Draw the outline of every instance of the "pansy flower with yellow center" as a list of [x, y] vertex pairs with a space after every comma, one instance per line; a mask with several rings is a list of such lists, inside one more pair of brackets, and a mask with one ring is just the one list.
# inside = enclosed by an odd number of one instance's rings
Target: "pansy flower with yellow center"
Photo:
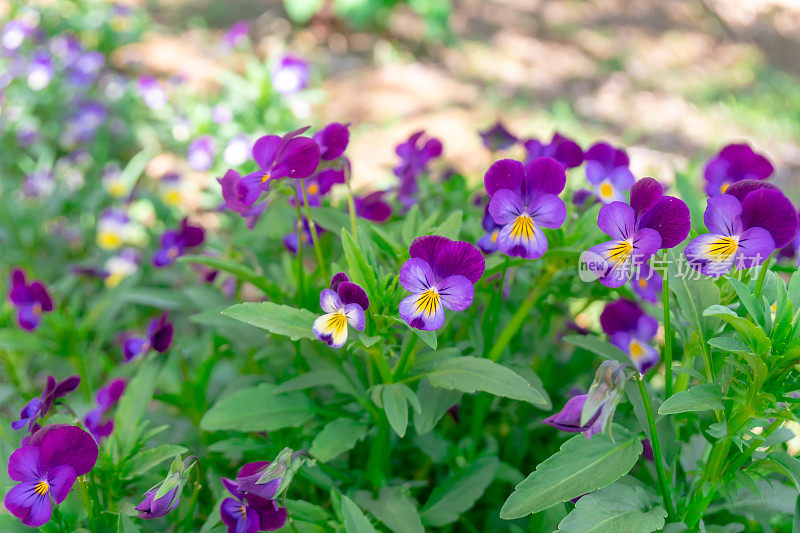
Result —
[[369, 307], [369, 300], [364, 290], [358, 285], [349, 281], [345, 273], [338, 273], [333, 278], [329, 289], [324, 289], [320, 294], [320, 305], [326, 314], [319, 317], [313, 322], [313, 332], [318, 338], [332, 347], [337, 348], [341, 347], [346, 343], [348, 336], [348, 325], [359, 331], [365, 331], [365, 312]]
[[179, 257], [185, 253], [186, 248], [196, 247], [203, 243], [204, 239], [204, 230], [200, 227], [190, 225], [185, 217], [181, 222], [179, 228], [164, 232], [161, 238], [160, 247], [153, 256], [152, 262], [155, 267], [163, 267], [171, 264]]
[[763, 155], [754, 151], [747, 143], [740, 144], [730, 144], [726, 146], [714, 157], [707, 162], [704, 171], [704, 175], [706, 182], [705, 192], [710, 196], [714, 196], [726, 193], [728, 188], [733, 184], [745, 180], [766, 180], [771, 176], [774, 170], [769, 160]]
[[604, 332], [608, 335], [610, 342], [619, 348], [629, 356], [639, 372], [643, 373], [658, 364], [660, 357], [658, 350], [650, 344], [658, 329], [658, 322], [652, 317], [646, 314], [639, 305], [629, 300], [621, 299], [606, 305], [599, 319]]
[[585, 170], [587, 179], [592, 186], [594, 194], [599, 201], [606, 204], [616, 201], [626, 201], [625, 192], [629, 190], [634, 183], [635, 179], [629, 168], [629, 159], [624, 150], [615, 148], [603, 141], [590, 146], [585, 155], [586, 159]]
[[663, 280], [661, 276], [649, 263], [645, 262], [635, 268], [631, 278], [631, 284], [634, 291], [637, 294], [643, 299], [651, 303], [656, 303], [663, 288]]
[[123, 211], [119, 209], [110, 208], [104, 210], [98, 218], [96, 243], [103, 249], [112, 250], [119, 248], [129, 238], [130, 224], [130, 220], [127, 214]]
[[181, 206], [184, 201], [183, 183], [179, 174], [175, 172], [169, 172], [164, 174], [159, 181], [160, 193], [162, 199], [167, 205], [174, 206]]
[[464, 311], [471, 305], [474, 295], [474, 284], [480, 279], [485, 268], [485, 262], [479, 250], [472, 244], [460, 241], [455, 241], [439, 236], [426, 236], [415, 239], [410, 248], [411, 259], [405, 262], [400, 271], [399, 280], [402, 286], [413, 294], [400, 301], [399, 310], [401, 318], [414, 328], [424, 330], [436, 330], [443, 326], [445, 321], [444, 308], [454, 311]]
[[18, 324], [25, 330], [32, 331], [39, 327], [42, 313], [52, 311], [53, 307], [52, 300], [43, 282], [36, 280], [27, 283], [25, 272], [21, 269], [17, 268], [11, 271], [9, 287], [9, 299], [16, 308]]
[[563, 190], [566, 182], [566, 174], [563, 166], [555, 160], [547, 157], [541, 157], [524, 165], [518, 161], [506, 159], [495, 162], [484, 175], [485, 191], [490, 195], [489, 212], [495, 223], [502, 226], [496, 240], [499, 250], [510, 256], [534, 259], [541, 257], [547, 249], [548, 242], [541, 228], [560, 228], [566, 218], [566, 206], [558, 196]]
[[[747, 193], [742, 201], [731, 193], [709, 197], [704, 216], [705, 223], [710, 233], [701, 235], [691, 241], [685, 249], [685, 255], [692, 267], [705, 275], [715, 277], [726, 274], [731, 268], [737, 269], [748, 268], [762, 264], [775, 249], [786, 244], [797, 227], [797, 215], [791, 203], [780, 191], [769, 188], [761, 188]], [[776, 243], [776, 239], [781, 239], [781, 244]], [[734, 193], [739, 189], [732, 188]]]
[[482, 226], [486, 233], [477, 241], [477, 245], [483, 253], [488, 254], [498, 251], [497, 241], [500, 230], [503, 226], [496, 223], [489, 212], [487, 203], [482, 222]]

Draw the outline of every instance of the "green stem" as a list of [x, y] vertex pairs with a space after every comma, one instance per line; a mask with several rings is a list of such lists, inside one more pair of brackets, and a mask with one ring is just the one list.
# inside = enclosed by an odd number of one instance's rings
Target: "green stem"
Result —
[[673, 339], [673, 334], [671, 324], [669, 281], [668, 270], [665, 268], [662, 278], [663, 282], [662, 289], [662, 296], [663, 316], [665, 340], [664, 352], [665, 370], [665, 400], [673, 395], [673, 371], [672, 367], [673, 361], [673, 351], [672, 347]]
[[669, 517], [675, 516], [675, 509], [664, 465], [660, 442], [650, 401], [642, 375], [637, 375], [636, 379], [640, 394], [643, 401], [649, 430], [651, 446], [652, 447], [656, 471], [663, 500]]
[[418, 335], [412, 332], [395, 367], [393, 371], [393, 377], [396, 379], [402, 379], [405, 373], [418, 339]]
[[379, 488], [383, 486], [387, 475], [389, 463], [388, 459], [389, 455], [389, 443], [390, 437], [388, 420], [384, 414], [380, 419], [376, 436], [371, 440], [367, 466], [367, 472], [370, 479], [375, 487]]
[[[393, 383], [393, 377], [392, 372], [384, 355], [384, 349], [379, 350], [372, 350], [371, 354], [381, 376], [383, 383]], [[384, 347], [382, 343], [380, 347]]]
[[80, 491], [83, 504], [87, 512], [87, 518], [89, 522], [91, 530], [96, 531], [97, 529], [97, 525], [95, 519], [96, 518], [94, 513], [92, 503], [89, 496], [86, 479], [86, 475], [78, 477]]
[[304, 287], [305, 283], [304, 279], [303, 258], [303, 219], [300, 207], [300, 199], [297, 197], [295, 202], [297, 217], [297, 227], [296, 229], [298, 242], [297, 247], [296, 262], [298, 294], [298, 303], [299, 307], [303, 307]]
[[329, 280], [327, 263], [325, 262], [315, 224], [312, 219], [308, 202], [304, 179], [300, 179], [303, 203], [311, 234], [317, 260], [324, 281]]
[[772, 252], [760, 267], [760, 271], [755, 290], [755, 297], [757, 301], [760, 300], [761, 295], [766, 276], [766, 272], [768, 271], [772, 256]]
[[352, 188], [351, 183], [351, 169], [349, 164], [347, 161], [343, 161], [342, 166], [343, 171], [348, 194], [347, 198], [349, 215], [350, 219], [352, 234], [355, 241], [357, 236], [356, 210]]

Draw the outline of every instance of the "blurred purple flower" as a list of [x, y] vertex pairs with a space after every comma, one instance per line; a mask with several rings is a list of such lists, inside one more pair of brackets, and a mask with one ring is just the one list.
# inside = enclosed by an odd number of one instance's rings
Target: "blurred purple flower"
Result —
[[40, 52], [34, 55], [29, 64], [27, 75], [27, 82], [30, 89], [36, 91], [40, 91], [49, 85], [54, 75], [54, 68], [52, 59], [48, 54]]
[[392, 208], [390, 204], [383, 199], [386, 191], [377, 191], [366, 195], [354, 198], [355, 207], [357, 216], [376, 222], [384, 222], [392, 216]]
[[626, 201], [625, 194], [635, 182], [635, 178], [629, 168], [629, 158], [624, 150], [615, 148], [606, 142], [599, 142], [591, 146], [585, 153], [585, 166], [586, 178], [593, 187], [594, 193], [598, 200], [605, 204], [615, 201]]
[[171, 345], [173, 337], [174, 328], [173, 324], [169, 321], [168, 313], [164, 312], [160, 317], [152, 320], [148, 327], [146, 338], [137, 337], [124, 334], [121, 338], [123, 349], [123, 354], [126, 362], [129, 362], [135, 358], [146, 353], [151, 349], [159, 353], [163, 353], [167, 351]]
[[115, 378], [103, 387], [97, 390], [95, 397], [98, 406], [87, 413], [84, 419], [84, 424], [97, 441], [99, 443], [103, 438], [107, 438], [113, 432], [114, 424], [113, 419], [106, 416], [109, 412], [117, 403], [126, 389], [126, 380], [122, 378]]
[[566, 169], [577, 167], [583, 162], [584, 158], [583, 151], [577, 143], [571, 139], [556, 132], [553, 136], [549, 144], [544, 144], [537, 139], [528, 139], [524, 144], [527, 153], [525, 162], [529, 162], [540, 157], [548, 157], [556, 160]]
[[298, 56], [290, 54], [286, 54], [272, 67], [271, 75], [272, 85], [277, 92], [284, 95], [288, 95], [296, 93], [307, 87], [309, 76], [309, 66], [306, 60]]
[[248, 41], [248, 37], [250, 30], [250, 22], [246, 20], [241, 20], [232, 25], [223, 37], [223, 41], [226, 46], [230, 48], [236, 48], [242, 46]]
[[17, 310], [17, 321], [20, 327], [28, 331], [32, 331], [39, 327], [42, 312], [49, 312], [53, 310], [52, 300], [43, 282], [35, 279], [28, 284], [24, 270], [16, 268], [10, 272], [9, 293], [9, 299]]
[[324, 161], [331, 161], [337, 159], [342, 156], [348, 145], [350, 136], [349, 129], [349, 124], [343, 124], [334, 122], [327, 125], [322, 129], [314, 134], [313, 138], [320, 147], [320, 159]]
[[159, 109], [165, 106], [167, 102], [167, 95], [157, 79], [150, 76], [141, 76], [137, 81], [137, 89], [141, 98], [148, 107], [152, 109]]
[[400, 159], [400, 164], [393, 169], [395, 175], [399, 178], [398, 197], [401, 203], [407, 207], [415, 202], [414, 196], [418, 189], [417, 180], [421, 174], [427, 172], [430, 161], [441, 156], [443, 149], [441, 141], [435, 138], [426, 136], [424, 131], [416, 131], [406, 141], [396, 146], [395, 152]]
[[706, 183], [705, 189], [709, 197], [725, 193], [728, 187], [733, 184], [746, 179], [763, 180], [768, 179], [773, 173], [773, 166], [765, 156], [756, 152], [746, 143], [740, 144], [730, 144], [726, 146], [714, 157], [707, 162], [704, 172]]
[[188, 148], [187, 160], [190, 168], [196, 171], [207, 171], [213, 166], [216, 149], [216, 141], [209, 135], [204, 135], [191, 142]]
[[505, 150], [517, 143], [519, 139], [506, 129], [502, 122], [498, 120], [489, 128], [478, 133], [485, 147], [493, 152], [501, 150]]
[[660, 353], [650, 343], [657, 333], [658, 323], [654, 318], [648, 315], [633, 301], [621, 299], [606, 305], [601, 315], [600, 320], [604, 331], [609, 337], [610, 342], [619, 348], [630, 357], [640, 373], [644, 373], [651, 368], [657, 365], [660, 359]]
[[165, 231], [161, 238], [160, 247], [154, 255], [152, 261], [153, 265], [159, 268], [170, 265], [179, 257], [184, 254], [187, 248], [195, 247], [201, 245], [204, 240], [204, 232], [201, 227], [189, 225], [187, 218], [183, 218], [178, 229], [173, 229]]

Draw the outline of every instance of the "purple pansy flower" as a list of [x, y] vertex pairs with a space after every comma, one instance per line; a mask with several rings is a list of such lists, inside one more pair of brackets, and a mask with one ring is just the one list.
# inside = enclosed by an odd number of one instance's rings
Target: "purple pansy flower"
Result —
[[[236, 482], [226, 478], [222, 478], [222, 484], [233, 497], [224, 499], [221, 506], [220, 512], [223, 523], [227, 526], [229, 533], [254, 533], [258, 531], [272, 531], [280, 529], [286, 522], [288, 515], [286, 508], [279, 508], [274, 499], [262, 497], [255, 493], [246, 490]], [[242, 468], [239, 473], [239, 479], [246, 478], [255, 473], [264, 463], [249, 463]], [[274, 483], [268, 483], [263, 485], [268, 492]], [[254, 488], [248, 484], [248, 488]], [[276, 492], [277, 487], [273, 487]]]
[[376, 222], [383, 222], [389, 219], [392, 214], [392, 206], [387, 202], [383, 200], [386, 191], [377, 191], [366, 195], [354, 198], [355, 207], [357, 216]]
[[186, 248], [196, 247], [203, 243], [204, 237], [204, 230], [200, 227], [190, 225], [185, 217], [178, 228], [165, 231], [161, 238], [160, 247], [153, 256], [153, 265], [157, 267], [163, 267], [171, 264], [185, 252]]
[[247, 187], [241, 175], [236, 171], [230, 168], [223, 177], [216, 180], [221, 184], [223, 198], [227, 207], [240, 215], [244, 216], [256, 202], [261, 193], [261, 189], [257, 187]]
[[495, 253], [499, 248], [497, 242], [500, 230], [504, 227], [501, 225], [496, 223], [489, 212], [489, 204], [487, 203], [482, 220], [482, 227], [487, 233], [477, 241], [477, 246], [486, 254]]
[[17, 309], [17, 322], [21, 328], [32, 331], [39, 327], [42, 312], [51, 312], [53, 308], [52, 300], [43, 282], [36, 280], [27, 283], [25, 273], [22, 269], [16, 268], [11, 271], [9, 287], [9, 298], [11, 302]]
[[27, 82], [30, 89], [37, 91], [41, 90], [48, 86], [54, 75], [54, 68], [52, 59], [47, 53], [36, 53], [31, 60], [28, 68], [27, 77]]
[[474, 285], [481, 277], [485, 268], [485, 261], [479, 250], [473, 245], [467, 242], [451, 240], [445, 237], [432, 235], [416, 238], [409, 249], [411, 258], [403, 264], [399, 276], [400, 284], [412, 294], [401, 301], [399, 311], [401, 318], [413, 328], [424, 330], [436, 330], [443, 326], [445, 318], [444, 308], [454, 311], [463, 311], [472, 304], [474, 293]]
[[[237, 187], [242, 190], [258, 189], [265, 191], [269, 190], [271, 180], [287, 177], [297, 179], [302, 179], [311, 176], [317, 169], [320, 159], [320, 147], [313, 139], [302, 135], [309, 127], [305, 127], [289, 133], [281, 137], [277, 135], [268, 135], [260, 138], [253, 144], [252, 155], [261, 169], [242, 178]], [[250, 193], [244, 195], [249, 199]]]
[[167, 351], [171, 345], [173, 337], [174, 327], [172, 323], [168, 320], [168, 313], [165, 312], [158, 318], [151, 320], [147, 332], [147, 338], [123, 335], [122, 340], [124, 357], [127, 363], [136, 357], [145, 353], [151, 349], [155, 350], [159, 353], [163, 353]]
[[29, 433], [33, 433], [39, 429], [37, 420], [46, 416], [49, 412], [55, 400], [65, 397], [69, 393], [76, 389], [80, 382], [80, 376], [74, 375], [68, 377], [58, 383], [53, 376], [48, 376], [46, 386], [41, 395], [29, 401], [23, 408], [20, 413], [20, 419], [15, 421], [11, 424], [12, 429], [17, 430], [27, 426]]
[[583, 151], [577, 143], [571, 139], [556, 132], [553, 136], [549, 144], [544, 144], [537, 139], [528, 139], [524, 144], [527, 153], [526, 158], [526, 163], [540, 157], [548, 157], [554, 159], [567, 169], [579, 166], [584, 161], [584, 155]]
[[139, 519], [154, 519], [164, 516], [177, 507], [180, 502], [180, 492], [182, 487], [177, 485], [158, 498], [154, 498], [159, 489], [156, 487], [146, 492], [144, 500], [135, 506], [135, 510], [139, 511]]
[[650, 228], [656, 230], [661, 238], [661, 249], [673, 248], [685, 240], [689, 233], [691, 225], [689, 209], [683, 201], [675, 197], [663, 195], [663, 186], [655, 179], [647, 177], [637, 181], [631, 189], [630, 206], [634, 209], [637, 228]]
[[561, 411], [544, 419], [542, 422], [559, 430], [571, 433], [582, 433], [588, 440], [593, 435], [601, 431], [600, 409], [586, 424], [580, 424], [582, 410], [588, 396], [587, 394], [581, 394], [572, 397], [566, 403]]
[[18, 49], [23, 43], [25, 39], [33, 33], [34, 29], [27, 22], [22, 19], [13, 19], [6, 23], [0, 37], [0, 43], [7, 52], [12, 52]]
[[335, 122], [327, 125], [322, 129], [314, 134], [313, 138], [320, 147], [320, 158], [324, 161], [331, 161], [337, 159], [342, 156], [349, 143], [349, 124], [343, 124]]
[[606, 305], [601, 315], [600, 320], [603, 330], [609, 337], [610, 342], [628, 355], [641, 374], [659, 363], [660, 357], [658, 350], [650, 344], [657, 332], [658, 322], [652, 317], [644, 313], [640, 306], [629, 300], [621, 299]]
[[70, 64], [68, 71], [68, 81], [74, 85], [84, 87], [93, 84], [105, 63], [105, 57], [102, 52], [96, 51], [90, 51], [79, 54], [77, 58]]
[[141, 98], [148, 107], [155, 110], [164, 107], [167, 102], [167, 96], [159, 81], [155, 78], [150, 76], [143, 76], [137, 79], [137, 89]]
[[624, 150], [615, 148], [606, 142], [600, 142], [591, 146], [585, 153], [585, 166], [586, 178], [593, 186], [595, 195], [604, 205], [613, 201], [626, 201], [625, 194], [635, 182], [635, 178], [629, 168], [629, 158]]
[[62, 502], [70, 491], [77, 477], [86, 474], [95, 464], [98, 453], [97, 445], [90, 435], [78, 427], [62, 424], [56, 424], [39, 429], [30, 439], [29, 444], [16, 450], [9, 458], [8, 471], [9, 477], [19, 483], [8, 492], [4, 499], [4, 506], [24, 524], [33, 527], [42, 526], [50, 520], [53, 506]]
[[[764, 217], [772, 218], [777, 198], [784, 196], [780, 192], [766, 189], [748, 193], [744, 203], [731, 194], [721, 194], [708, 199], [704, 217], [705, 224], [710, 232], [693, 239], [685, 248], [685, 255], [692, 267], [705, 275], [715, 277], [726, 274], [733, 266], [735, 270], [761, 265], [776, 248], [776, 243], [769, 231], [762, 227], [751, 225]], [[797, 226], [797, 217], [792, 206], [791, 218], [787, 217], [785, 224]], [[749, 224], [744, 223], [745, 218]]]
[[645, 262], [637, 267], [632, 274], [631, 281], [633, 289], [642, 299], [651, 303], [656, 303], [663, 289], [663, 280], [660, 274], [647, 262]]
[[764, 180], [770, 177], [774, 170], [772, 165], [764, 155], [757, 153], [746, 143], [740, 144], [730, 144], [726, 146], [713, 158], [708, 161], [705, 167], [704, 175], [706, 182], [705, 190], [709, 196], [713, 196], [725, 193], [728, 187], [734, 183], [747, 179]]
[[[327, 194], [335, 184], [341, 184], [345, 183], [344, 170], [336, 168], [327, 168], [315, 174], [304, 182], [308, 200], [310, 206], [317, 206], [321, 205], [321, 201], [320, 197]], [[290, 198], [290, 202], [293, 206], [297, 197], [302, 205], [302, 192], [300, 183], [296, 183], [295, 186], [297, 193], [296, 198]]]
[[247, 42], [250, 29], [250, 22], [246, 20], [242, 20], [233, 24], [225, 34], [223, 37], [223, 41], [226, 46], [230, 48], [236, 48], [243, 45]]
[[209, 135], [203, 135], [191, 142], [188, 148], [187, 160], [190, 168], [196, 171], [207, 171], [213, 166], [216, 149], [216, 141]]
[[98, 406], [87, 413], [84, 419], [84, 424], [98, 442], [107, 437], [113, 432], [114, 424], [112, 419], [106, 419], [106, 415], [117, 403], [126, 389], [126, 381], [122, 378], [115, 378], [106, 385], [98, 390], [95, 396]]
[[349, 281], [345, 273], [338, 273], [333, 278], [329, 289], [323, 289], [320, 294], [320, 306], [326, 314], [319, 317], [313, 322], [313, 331], [315, 336], [332, 347], [338, 348], [344, 345], [348, 336], [348, 324], [358, 331], [365, 331], [365, 312], [369, 307], [369, 300], [364, 290], [358, 285]]
[[502, 122], [498, 120], [490, 128], [478, 132], [485, 147], [493, 152], [501, 150], [505, 150], [517, 143], [520, 140], [515, 136], [506, 128]]
[[743, 180], [730, 186], [725, 193], [738, 199], [742, 204], [742, 223], [745, 230], [754, 227], [760, 227], [766, 229], [770, 234], [775, 242], [776, 249], [788, 245], [796, 235], [798, 224], [798, 214], [793, 204], [781, 191], [778, 187], [768, 182], [755, 180]]
[[395, 175], [399, 178], [398, 196], [403, 205], [410, 206], [414, 201], [413, 197], [418, 188], [417, 180], [420, 175], [428, 170], [428, 163], [442, 154], [443, 148], [441, 141], [435, 138], [426, 136], [424, 131], [416, 131], [407, 140], [396, 147], [395, 151], [400, 159], [400, 164], [393, 169]]
[[509, 159], [497, 161], [488, 169], [484, 177], [486, 192], [490, 195], [489, 212], [496, 223], [502, 226], [497, 237], [497, 244], [500, 250], [508, 255], [532, 259], [540, 258], [548, 248], [547, 240], [541, 228], [559, 228], [566, 219], [566, 205], [557, 195], [565, 188], [566, 176], [563, 166], [553, 159], [542, 157], [525, 164]]
[[271, 71], [271, 76], [272, 84], [276, 91], [281, 94], [288, 95], [296, 93], [304, 89], [308, 85], [309, 73], [309, 66], [307, 61], [301, 57], [291, 54], [285, 54], [273, 67]]

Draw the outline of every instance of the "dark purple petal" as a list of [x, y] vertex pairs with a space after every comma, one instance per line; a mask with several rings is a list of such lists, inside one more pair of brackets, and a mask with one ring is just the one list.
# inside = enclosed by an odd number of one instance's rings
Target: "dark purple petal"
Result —
[[248, 187], [243, 181], [239, 173], [234, 170], [228, 170], [222, 178], [217, 178], [221, 186], [223, 198], [227, 207], [237, 213], [244, 214], [257, 200], [262, 191], [260, 187]]
[[79, 375], [73, 375], [66, 378], [57, 384], [54, 391], [53, 396], [54, 399], [60, 398], [73, 391], [79, 386], [81, 379]]
[[274, 498], [281, 483], [282, 478], [278, 477], [266, 483], [256, 483], [270, 463], [266, 461], [247, 463], [240, 470], [237, 476], [238, 489], [243, 492], [252, 493], [262, 498], [270, 499]]
[[630, 204], [634, 211], [637, 220], [647, 211], [656, 205], [663, 196], [663, 189], [660, 183], [656, 180], [650, 177], [646, 177], [637, 181], [631, 188]]
[[180, 236], [183, 240], [183, 245], [187, 247], [193, 247], [202, 244], [204, 240], [204, 230], [200, 227], [190, 225], [185, 217], [181, 222], [180, 231]]
[[510, 133], [502, 123], [498, 120], [493, 126], [488, 129], [483, 131], [479, 131], [479, 134], [485, 147], [492, 151], [504, 150], [511, 147], [513, 145], [518, 141], [517, 137]]
[[84, 475], [92, 469], [97, 459], [98, 453], [98, 448], [97, 444], [90, 434], [75, 426], [64, 424], [53, 424], [44, 427], [32, 435], [29, 442], [30, 445], [39, 447], [41, 456], [41, 464], [46, 470], [62, 465], [71, 465], [78, 476]]
[[553, 158], [567, 168], [574, 168], [580, 166], [584, 160], [584, 153], [580, 146], [574, 141], [556, 132], [551, 143], [556, 145]]
[[348, 281], [346, 281], [339, 284], [337, 292], [343, 304], [358, 304], [363, 310], [367, 310], [370, 304], [369, 299], [365, 291], [358, 285]]
[[781, 191], [778, 187], [771, 183], [763, 181], [751, 179], [747, 179], [733, 184], [726, 189], [725, 193], [736, 197], [740, 202], [744, 202], [745, 197], [751, 192], [762, 189], [776, 190]]
[[340, 272], [335, 274], [332, 279], [329, 288], [334, 291], [338, 288], [339, 284], [349, 280], [348, 276], [344, 272]]
[[434, 273], [439, 279], [454, 275], [462, 275], [474, 283], [478, 281], [482, 275], [485, 268], [485, 261], [479, 250], [471, 243], [460, 241], [453, 241], [445, 237], [432, 235], [420, 237], [414, 240], [409, 250], [411, 258], [421, 258], [430, 265]]
[[643, 214], [639, 220], [639, 229], [650, 228], [656, 230], [661, 238], [661, 248], [666, 249], [675, 247], [686, 239], [691, 228], [690, 212], [687, 205], [680, 199], [669, 196], [664, 196], [653, 206]]
[[320, 148], [314, 140], [308, 137], [295, 137], [286, 143], [279, 155], [277, 163], [276, 161], [274, 178], [281, 177], [288, 177], [298, 179], [306, 178], [312, 175], [316, 170], [320, 160]]
[[343, 124], [334, 122], [325, 126], [323, 129], [313, 135], [314, 139], [320, 147], [320, 158], [325, 161], [330, 161], [339, 158], [344, 152], [349, 142], [349, 124]]
[[796, 235], [798, 230], [798, 215], [791, 201], [779, 191], [766, 188], [762, 188], [747, 194], [742, 202], [742, 223], [745, 229], [757, 227], [763, 228], [770, 233], [774, 241], [775, 247], [780, 248], [790, 243]]
[[16, 305], [28, 304], [30, 302], [30, 298], [28, 295], [27, 287], [24, 270], [16, 268], [11, 271], [10, 278], [9, 300]]
[[518, 161], [510, 159], [503, 159], [493, 163], [484, 175], [484, 183], [486, 192], [491, 196], [495, 194], [498, 190], [507, 189], [518, 192], [525, 177], [526, 171], [524, 165]]
[[525, 177], [522, 184], [521, 191], [521, 197], [526, 204], [530, 204], [544, 194], [559, 195], [563, 190], [566, 183], [566, 174], [563, 166], [554, 159], [546, 157], [541, 157], [528, 162], [525, 166]]
[[28, 289], [29, 293], [34, 301], [38, 303], [42, 311], [47, 312], [52, 311], [53, 307], [51, 298], [43, 283], [37, 280], [31, 283]]
[[249, 509], [256, 512], [259, 519], [259, 531], [274, 531], [282, 528], [285, 524], [288, 517], [288, 513], [286, 508], [278, 508], [274, 500], [261, 498], [257, 495], [248, 493], [244, 496]]
[[127, 382], [124, 378], [115, 378], [108, 383], [108, 384], [97, 391], [96, 396], [96, 400], [99, 405], [105, 409], [107, 409], [113, 406], [118, 402], [125, 390]]
[[316, 175], [315, 179], [317, 183], [318, 190], [314, 191], [312, 190], [313, 184], [309, 184], [308, 189], [308, 194], [315, 194], [324, 195], [328, 193], [335, 184], [341, 184], [345, 183], [344, 171], [337, 168], [330, 168], [321, 171]]
[[606, 305], [600, 317], [601, 326], [603, 330], [607, 335], [611, 336], [618, 332], [623, 331], [629, 332], [636, 331], [639, 320], [645, 313], [638, 304], [630, 300], [620, 299]]
[[599, 431], [600, 427], [597, 423], [599, 420], [599, 409], [592, 419], [588, 421], [586, 425], [580, 425], [581, 413], [587, 397], [586, 393], [570, 398], [560, 412], [550, 416], [543, 420], [544, 423], [562, 431], [573, 433], [583, 433], [588, 438]]
[[383, 222], [392, 216], [392, 206], [382, 199], [384, 192], [378, 191], [365, 196], [355, 198], [356, 214], [360, 217], [377, 222]]

